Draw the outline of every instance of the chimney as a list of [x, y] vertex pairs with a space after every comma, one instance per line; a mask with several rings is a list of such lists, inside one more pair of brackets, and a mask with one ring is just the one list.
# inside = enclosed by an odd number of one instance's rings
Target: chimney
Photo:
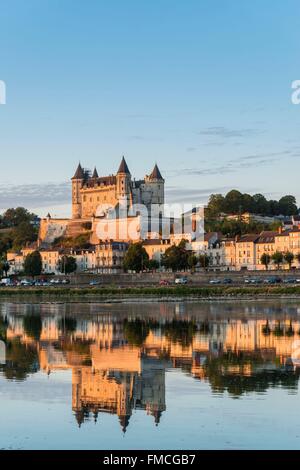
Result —
[[278, 229], [278, 233], [281, 234], [282, 232], [282, 226], [279, 226]]

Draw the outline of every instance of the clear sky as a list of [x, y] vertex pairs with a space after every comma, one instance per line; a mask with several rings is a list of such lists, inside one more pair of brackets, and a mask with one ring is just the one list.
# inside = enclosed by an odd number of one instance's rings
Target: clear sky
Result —
[[233, 187], [250, 193], [261, 192], [268, 197], [278, 198], [285, 194], [295, 194], [300, 205], [299, 171], [300, 167], [300, 107], [291, 103], [291, 82], [300, 78], [299, 32], [300, 28], [300, 0], [87, 0], [0, 0], [0, 79], [5, 81], [7, 88], [7, 105], [0, 105], [0, 209], [21, 204], [43, 215], [49, 210], [54, 215], [67, 215], [70, 181], [79, 160], [87, 167], [97, 165], [98, 173], [104, 175], [116, 172], [121, 156], [125, 155], [132, 175], [139, 178], [150, 172], [156, 160], [166, 180], [168, 200], [204, 201], [211, 192], [225, 192]]

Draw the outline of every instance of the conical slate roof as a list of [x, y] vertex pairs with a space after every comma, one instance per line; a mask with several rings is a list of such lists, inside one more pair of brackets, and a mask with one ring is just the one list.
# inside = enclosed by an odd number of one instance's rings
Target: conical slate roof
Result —
[[117, 174], [122, 173], [129, 174], [130, 176], [130, 172], [125, 159], [123, 155]]
[[152, 172], [149, 177], [151, 179], [163, 180], [163, 178], [157, 165], [156, 163]]
[[96, 168], [95, 166], [94, 171], [92, 177], [93, 178], [98, 178], [98, 173]]
[[84, 177], [84, 173], [80, 163], [79, 164], [75, 173], [72, 179], [83, 179]]

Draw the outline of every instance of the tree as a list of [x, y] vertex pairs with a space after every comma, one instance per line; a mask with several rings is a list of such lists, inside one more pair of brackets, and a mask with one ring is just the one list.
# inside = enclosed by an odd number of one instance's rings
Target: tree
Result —
[[299, 264], [300, 264], [300, 254], [299, 252], [296, 256], [296, 258]]
[[2, 256], [6, 255], [7, 251], [12, 248], [12, 244], [13, 242], [11, 234], [6, 232], [7, 233], [4, 233], [0, 234], [0, 256]]
[[205, 254], [200, 254], [198, 260], [199, 258], [199, 263], [201, 267], [205, 269], [209, 266], [210, 260], [209, 256]]
[[155, 270], [159, 269], [159, 262], [157, 260], [153, 259], [152, 259], [150, 260], [149, 260], [148, 264], [148, 268], [151, 270], [155, 271]]
[[278, 251], [277, 251], [272, 255], [272, 259], [273, 261], [276, 265], [278, 270], [280, 269], [280, 266], [283, 261], [284, 258], [282, 253]]
[[232, 190], [226, 194], [224, 204], [225, 211], [229, 213], [238, 214], [243, 211], [242, 202], [242, 193], [236, 190]]
[[37, 240], [37, 230], [31, 223], [27, 221], [23, 221], [11, 231], [11, 234], [13, 242], [13, 248], [17, 250], [23, 247], [27, 244], [33, 242]]
[[271, 258], [269, 254], [265, 253], [263, 253], [260, 259], [261, 263], [265, 266], [266, 270], [268, 270], [268, 267], [271, 261]]
[[141, 242], [137, 242], [139, 243], [134, 243], [130, 245], [124, 257], [123, 267], [125, 271], [131, 270], [130, 271], [140, 272], [147, 268], [149, 264], [149, 257], [146, 251]]
[[261, 194], [256, 194], [252, 197], [253, 201], [253, 212], [256, 213], [263, 215], [267, 215], [268, 211], [268, 202], [266, 198]]
[[76, 271], [77, 267], [77, 263], [75, 258], [71, 256], [63, 255], [59, 260], [58, 267], [59, 271], [64, 274], [70, 274]]
[[10, 267], [10, 264], [5, 260], [0, 260], [0, 272], [5, 274], [5, 276], [6, 278], [9, 271]]
[[168, 248], [162, 258], [162, 263], [167, 269], [171, 269], [172, 271], [183, 270], [188, 267], [188, 262], [189, 252], [185, 249], [186, 241], [182, 240], [178, 246], [174, 245]]
[[198, 259], [196, 255], [195, 257], [195, 255], [191, 253], [188, 257], [188, 265], [191, 270], [194, 271], [195, 268], [198, 262]]
[[26, 256], [24, 264], [24, 271], [26, 275], [34, 277], [40, 275], [42, 271], [42, 259], [40, 254], [39, 251], [35, 251], [30, 254]]
[[1, 219], [1, 223], [2, 227], [15, 227], [19, 225], [24, 222], [28, 222], [31, 223], [36, 222], [39, 220], [37, 216], [35, 214], [31, 213], [26, 209], [22, 207], [17, 207], [19, 208], [11, 208], [6, 210]]
[[279, 201], [279, 209], [281, 214], [287, 216], [294, 215], [298, 214], [298, 211], [295, 197], [291, 195], [287, 195], [282, 197]]
[[220, 194], [212, 194], [209, 199], [208, 205], [207, 207], [209, 215], [210, 216], [217, 216], [222, 212], [224, 212], [225, 203], [224, 196]]
[[287, 263], [289, 267], [289, 269], [291, 269], [292, 263], [294, 259], [294, 254], [291, 252], [287, 251], [284, 255], [284, 259]]

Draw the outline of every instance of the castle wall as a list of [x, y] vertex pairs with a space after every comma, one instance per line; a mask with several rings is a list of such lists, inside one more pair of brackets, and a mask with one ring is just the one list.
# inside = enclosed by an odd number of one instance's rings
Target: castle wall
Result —
[[87, 188], [83, 188], [80, 190], [81, 204], [81, 215], [83, 218], [88, 217], [99, 214], [99, 206], [104, 205], [110, 205], [113, 207], [117, 204], [116, 185], [106, 186], [93, 188], [91, 187]]
[[127, 218], [119, 219], [97, 218], [93, 219], [92, 228], [91, 243], [95, 244], [99, 243], [99, 239], [104, 240], [124, 241], [125, 242], [131, 241], [134, 242], [140, 241], [142, 236], [141, 229], [141, 217], [139, 216]]
[[49, 243], [49, 244], [54, 242], [54, 240], [65, 235], [68, 223], [69, 223], [69, 219], [51, 219], [47, 218], [45, 219], [41, 219], [40, 223], [39, 236], [39, 242]]
[[46, 219], [41, 219], [39, 233], [39, 242], [41, 243], [52, 244], [57, 238], [64, 237], [71, 237], [73, 238], [90, 230], [86, 228], [86, 223], [91, 222], [91, 219], [58, 219], [44, 218]]

